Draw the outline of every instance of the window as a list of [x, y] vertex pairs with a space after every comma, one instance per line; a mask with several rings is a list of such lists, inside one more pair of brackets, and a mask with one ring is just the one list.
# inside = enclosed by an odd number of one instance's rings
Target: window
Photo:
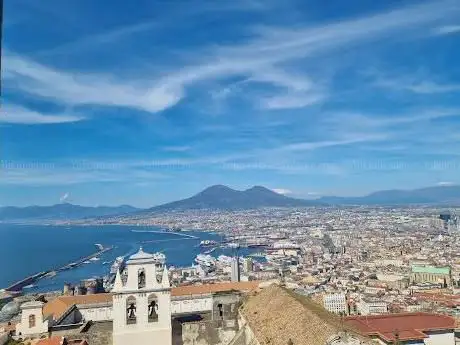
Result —
[[155, 294], [151, 294], [148, 298], [148, 322], [158, 322], [158, 299], [156, 295]]
[[31, 314], [33, 315], [29, 315], [29, 328], [31, 328], [35, 327], [36, 324], [36, 320], [35, 315]]
[[136, 301], [135, 297], [131, 296], [126, 300], [126, 323], [129, 324], [135, 324], [137, 321], [137, 316], [136, 309], [137, 309], [136, 305]]
[[142, 267], [138, 272], [138, 288], [144, 288], [146, 284], [145, 270]]

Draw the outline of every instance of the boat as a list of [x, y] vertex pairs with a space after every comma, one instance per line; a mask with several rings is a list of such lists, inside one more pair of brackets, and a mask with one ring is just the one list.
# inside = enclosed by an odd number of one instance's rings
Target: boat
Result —
[[212, 248], [212, 249], [205, 251], [204, 254], [209, 254], [213, 253], [216, 249], [217, 248]]
[[101, 260], [97, 257], [94, 257], [89, 260], [91, 261], [97, 261]]
[[195, 262], [203, 266], [210, 267], [215, 265], [215, 258], [210, 255], [202, 254], [198, 254], [195, 259]]
[[125, 257], [123, 256], [118, 256], [113, 263], [110, 269], [110, 275], [116, 275], [117, 271], [122, 270], [124, 267]]
[[214, 246], [218, 244], [216, 241], [210, 240], [202, 240], [199, 245], [199, 246], [204, 247]]

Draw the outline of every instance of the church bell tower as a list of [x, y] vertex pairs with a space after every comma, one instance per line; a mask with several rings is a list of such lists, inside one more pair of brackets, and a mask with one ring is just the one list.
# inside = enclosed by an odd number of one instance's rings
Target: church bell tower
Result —
[[141, 246], [138, 252], [130, 257], [127, 262], [127, 278], [123, 280], [119, 271], [117, 274], [113, 290], [113, 345], [172, 345], [172, 340], [170, 284], [166, 265], [160, 279], [157, 275], [157, 266], [154, 256], [143, 251]]

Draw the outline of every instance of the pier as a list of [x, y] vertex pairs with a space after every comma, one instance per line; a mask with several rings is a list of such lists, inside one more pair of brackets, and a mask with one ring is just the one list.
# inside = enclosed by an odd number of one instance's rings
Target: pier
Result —
[[59, 268], [56, 270], [57, 272], [66, 270], [71, 269], [77, 267], [81, 265], [86, 261], [99, 256], [108, 251], [113, 249], [113, 246], [107, 247], [98, 246], [99, 248], [103, 248], [97, 252], [90, 255], [82, 258], [77, 261], [68, 264], [64, 266]]
[[185, 234], [181, 232], [180, 233], [176, 232], [165, 231], [147, 230], [131, 230], [131, 232], [138, 233], [148, 233], [163, 234], [167, 234], [174, 235], [187, 238], [194, 239], [199, 239], [199, 237], [187, 234]]
[[12, 284], [5, 289], [5, 291], [20, 293], [25, 286], [31, 285], [40, 279], [48, 275], [54, 275], [58, 272], [70, 269], [75, 268], [81, 265], [85, 262], [91, 259], [99, 256], [108, 251], [113, 249], [113, 246], [105, 247], [100, 244], [96, 246], [100, 249], [98, 251], [88, 256], [83, 257], [76, 261], [68, 264], [64, 266], [58, 268], [54, 270], [44, 271], [34, 274]]

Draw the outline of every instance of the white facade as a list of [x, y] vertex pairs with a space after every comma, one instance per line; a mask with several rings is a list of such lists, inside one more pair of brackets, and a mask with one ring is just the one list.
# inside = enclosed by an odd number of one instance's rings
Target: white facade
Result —
[[347, 313], [348, 309], [347, 307], [347, 303], [345, 294], [341, 293], [335, 293], [337, 294], [332, 294], [324, 296], [323, 301], [324, 308], [329, 311], [333, 313], [339, 314], [340, 313]]
[[16, 334], [23, 336], [29, 336], [42, 334], [48, 332], [48, 320], [44, 320], [43, 315], [43, 307], [44, 303], [37, 301], [33, 301], [31, 302], [27, 302], [21, 305], [21, 321], [16, 327]]
[[87, 321], [91, 320], [92, 321], [105, 321], [113, 319], [113, 311], [112, 304], [108, 305], [94, 304], [89, 305], [77, 305], [78, 310], [82, 316], [83, 319]]
[[231, 263], [231, 281], [234, 282], [239, 282], [240, 280], [240, 273], [239, 258], [237, 257], [233, 257]]
[[357, 303], [357, 309], [359, 314], [362, 315], [369, 315], [382, 314], [387, 313], [388, 307], [387, 308], [387, 303], [382, 301], [371, 301], [361, 300], [361, 301]]
[[157, 270], [153, 255], [143, 252], [142, 247], [138, 253], [131, 256], [127, 262], [127, 281], [123, 282], [118, 271], [113, 291], [113, 345], [120, 345], [134, 344], [139, 345], [172, 345], [172, 340], [170, 284], [166, 267], [164, 268], [161, 281], [157, 280]]
[[213, 307], [213, 299], [211, 295], [203, 297], [198, 297], [190, 298], [190, 297], [179, 299], [177, 298], [171, 302], [171, 311], [173, 315], [191, 313], [197, 313], [207, 311], [212, 311]]
[[428, 336], [428, 338], [424, 339], [424, 344], [427, 345], [455, 345], [455, 338], [454, 333], [455, 332], [451, 331], [450, 332], [446, 331], [447, 332], [441, 332], [435, 333], [425, 332]]

